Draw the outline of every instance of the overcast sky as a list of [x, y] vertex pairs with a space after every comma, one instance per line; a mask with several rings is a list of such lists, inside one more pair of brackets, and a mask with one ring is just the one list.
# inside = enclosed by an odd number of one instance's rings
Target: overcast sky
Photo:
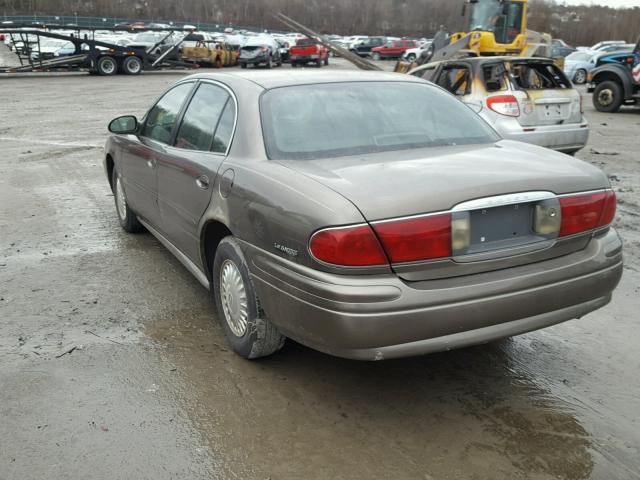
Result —
[[[595, 4], [604, 5], [614, 7], [629, 7], [640, 6], [640, 0], [564, 0], [564, 3], [571, 5], [576, 5], [587, 4], [585, 5]], [[563, 3], [562, 0], [558, 3]]]

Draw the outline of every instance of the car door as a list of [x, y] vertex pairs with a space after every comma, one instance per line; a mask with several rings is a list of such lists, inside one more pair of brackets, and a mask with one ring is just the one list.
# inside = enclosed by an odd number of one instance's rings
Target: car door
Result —
[[198, 230], [199, 222], [210, 202], [217, 173], [227, 154], [235, 126], [236, 112], [235, 98], [227, 87], [212, 81], [200, 81], [185, 110], [176, 133], [173, 145], [166, 148], [158, 163], [158, 197], [162, 230], [172, 244], [198, 265], [200, 257]]
[[148, 112], [141, 125], [137, 136], [130, 135], [127, 142], [123, 144], [121, 162], [118, 166], [122, 174], [122, 179], [128, 203], [137, 215], [153, 225], [157, 225], [159, 221], [159, 213], [157, 201], [157, 160], [166, 145], [170, 143], [171, 135], [180, 111], [194, 86], [194, 82], [186, 82], [172, 88], [164, 94]]

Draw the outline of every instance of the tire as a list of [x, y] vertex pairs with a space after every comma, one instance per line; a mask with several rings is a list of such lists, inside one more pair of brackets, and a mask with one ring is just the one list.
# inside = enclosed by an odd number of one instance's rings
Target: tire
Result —
[[137, 75], [141, 73], [143, 69], [143, 65], [141, 59], [136, 56], [130, 56], [125, 58], [122, 64], [122, 70], [124, 74], [131, 75]]
[[324, 61], [324, 65], [326, 66], [329, 66], [329, 55], [327, 51], [327, 55]]
[[411, 62], [411, 63], [415, 62], [417, 57], [416, 56], [414, 53], [412, 53], [407, 56], [407, 61]]
[[245, 69], [247, 68], [247, 64], [245, 63], [240, 63], [240, 65], [241, 69]]
[[215, 61], [214, 63], [214, 67], [217, 68], [221, 68], [223, 67], [223, 63], [221, 57], [218, 56]]
[[271, 69], [273, 65], [272, 64], [272, 59], [270, 56], [266, 64], [265, 65], [267, 69]]
[[296, 68], [298, 67], [298, 63], [294, 61], [292, 61], [291, 64], [292, 68]]
[[574, 78], [574, 83], [580, 85], [586, 83], [587, 79], [587, 74], [586, 70], [582, 69], [580, 69], [575, 73]]
[[614, 81], [606, 81], [598, 84], [593, 94], [593, 102], [594, 106], [598, 111], [606, 113], [613, 113], [619, 110], [624, 100], [622, 86], [618, 83]]
[[118, 66], [117, 61], [113, 57], [107, 56], [103, 56], [98, 59], [96, 65], [96, 69], [99, 75], [106, 76], [110, 76], [116, 74], [118, 70]]
[[374, 52], [376, 53], [373, 53], [372, 57], [374, 61], [379, 61], [381, 60], [381, 56], [378, 52]]
[[224, 330], [229, 344], [238, 355], [248, 359], [255, 359], [273, 354], [284, 345], [285, 338], [271, 322], [265, 317], [248, 271], [247, 264], [243, 254], [237, 241], [233, 236], [228, 236], [221, 241], [217, 248], [212, 269], [213, 275], [213, 287], [219, 322]]
[[144, 231], [144, 228], [137, 218], [136, 214], [132, 211], [127, 202], [125, 193], [122, 184], [121, 178], [116, 169], [114, 167], [112, 180], [113, 190], [117, 216], [121, 226], [127, 233], [138, 233]]

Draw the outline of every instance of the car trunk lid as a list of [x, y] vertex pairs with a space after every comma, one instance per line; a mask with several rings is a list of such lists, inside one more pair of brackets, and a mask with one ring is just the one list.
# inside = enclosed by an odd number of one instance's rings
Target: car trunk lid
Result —
[[[348, 199], [359, 209], [366, 221], [375, 227], [387, 221], [414, 217], [432, 213], [447, 212], [454, 220], [461, 214], [467, 215], [471, 230], [469, 247], [463, 251], [454, 251], [450, 258], [433, 261], [394, 264], [393, 268], [400, 277], [409, 281], [457, 276], [533, 262], [554, 254], [548, 251], [555, 239], [531, 234], [530, 226], [534, 204], [559, 194], [603, 189], [607, 184], [605, 176], [594, 167], [563, 155], [514, 142], [502, 141], [495, 145], [436, 148], [307, 161], [296, 160], [280, 161], [283, 165], [312, 178]], [[555, 254], [560, 255], [583, 248], [586, 242], [574, 242], [555, 250]], [[493, 203], [473, 205], [467, 202], [502, 196]], [[505, 196], [512, 196], [505, 204]]]

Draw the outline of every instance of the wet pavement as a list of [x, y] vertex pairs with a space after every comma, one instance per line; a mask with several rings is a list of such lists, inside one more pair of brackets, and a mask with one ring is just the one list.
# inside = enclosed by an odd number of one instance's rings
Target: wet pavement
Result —
[[640, 337], [640, 167], [637, 153], [640, 109], [613, 115], [598, 114], [584, 101], [593, 130], [589, 147], [577, 155], [607, 171], [620, 198], [618, 225], [626, 244], [626, 269], [611, 305], [582, 319], [493, 344], [424, 357], [366, 364], [330, 357], [290, 342], [275, 356], [251, 363], [234, 355], [227, 346], [209, 294], [150, 234], [128, 235], [118, 227], [111, 193], [101, 166], [107, 121], [120, 114], [142, 114], [157, 95], [185, 73], [155, 73], [137, 77], [64, 76], [0, 78], [0, 435], [0, 480], [51, 478], [122, 479], [264, 479], [391, 478], [432, 479], [640, 479], [640, 357], [637, 344]]

